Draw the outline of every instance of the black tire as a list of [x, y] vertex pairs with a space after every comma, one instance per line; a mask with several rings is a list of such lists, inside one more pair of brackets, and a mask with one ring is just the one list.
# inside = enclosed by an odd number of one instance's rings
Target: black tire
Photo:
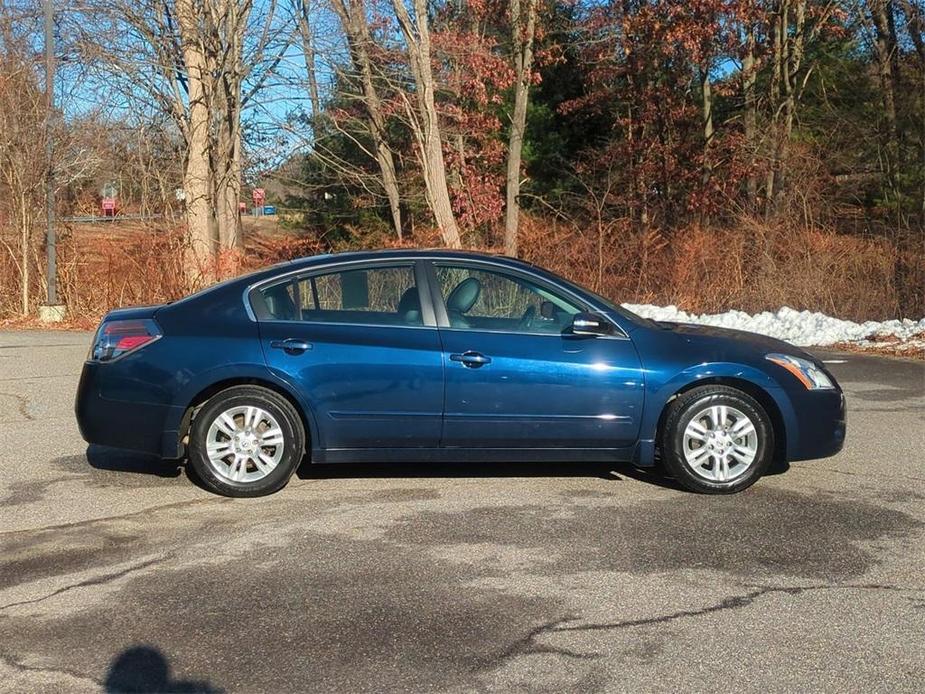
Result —
[[[774, 431], [770, 418], [762, 406], [748, 394], [735, 388], [718, 385], [708, 385], [695, 388], [681, 395], [669, 404], [660, 438], [661, 460], [666, 470], [679, 484], [694, 492], [712, 494], [729, 494], [741, 491], [752, 485], [765, 472], [772, 461], [774, 449]], [[718, 482], [696, 473], [686, 460], [684, 452], [684, 432], [688, 425], [697, 414], [714, 405], [730, 406], [745, 414], [753, 423], [757, 440], [755, 458], [741, 474], [730, 481]]]
[[[301, 461], [305, 448], [305, 436], [300, 415], [289, 401], [272, 390], [258, 386], [233, 386], [216, 394], [201, 407], [193, 418], [189, 435], [189, 461], [199, 480], [210, 490], [224, 496], [235, 497], [255, 497], [271, 494], [285, 486]], [[282, 432], [283, 440], [282, 456], [274, 469], [259, 480], [247, 482], [232, 481], [218, 474], [213, 468], [206, 452], [207, 437], [210, 426], [222, 412], [237, 406], [255, 406], [264, 410], [275, 418]]]

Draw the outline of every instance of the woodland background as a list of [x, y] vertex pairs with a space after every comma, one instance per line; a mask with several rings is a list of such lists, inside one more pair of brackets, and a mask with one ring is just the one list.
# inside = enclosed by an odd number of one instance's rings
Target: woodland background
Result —
[[[55, 34], [58, 71], [53, 108], [46, 102], [41, 3], [0, 0], [0, 320], [32, 315], [45, 298], [45, 183], [53, 177], [59, 244], [59, 291], [73, 318], [92, 322], [112, 306], [165, 301], [220, 278], [275, 261], [316, 252], [402, 245], [464, 247], [508, 253], [545, 266], [618, 301], [676, 304], [690, 311], [774, 309], [784, 305], [856, 320], [925, 316], [925, 5], [919, 0], [93, 0], [56, 4]], [[239, 206], [257, 185], [266, 189], [277, 217], [241, 217]], [[80, 215], [96, 215], [105, 185], [116, 189], [120, 213], [114, 221], [79, 221]], [[50, 137], [55, 156], [44, 155]]]

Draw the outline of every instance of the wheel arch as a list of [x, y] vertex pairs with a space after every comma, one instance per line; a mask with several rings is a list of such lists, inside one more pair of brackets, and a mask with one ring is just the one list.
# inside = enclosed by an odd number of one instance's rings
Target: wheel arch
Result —
[[313, 443], [318, 440], [313, 417], [309, 408], [286, 386], [272, 379], [252, 376], [226, 377], [204, 387], [191, 398], [185, 408], [178, 430], [178, 443], [185, 448], [193, 417], [200, 407], [215, 395], [231, 387], [246, 385], [262, 387], [275, 393], [286, 399], [295, 409], [299, 416], [305, 439], [305, 454], [310, 453]]
[[721, 385], [737, 389], [747, 394], [759, 403], [768, 415], [771, 421], [774, 437], [774, 462], [785, 460], [788, 456], [787, 441], [787, 427], [780, 407], [776, 400], [766, 389], [751, 381], [733, 376], [710, 376], [688, 382], [679, 388], [664, 401], [656, 426], [655, 437], [656, 443], [660, 441], [668, 411], [672, 402], [685, 393], [702, 386]]

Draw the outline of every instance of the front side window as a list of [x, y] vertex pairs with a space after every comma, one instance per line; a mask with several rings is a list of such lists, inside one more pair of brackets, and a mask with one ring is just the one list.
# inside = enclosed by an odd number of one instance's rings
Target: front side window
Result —
[[451, 327], [494, 331], [560, 334], [571, 324], [572, 318], [582, 309], [570, 301], [544, 287], [515, 275], [459, 265], [437, 264], [435, 268]]
[[271, 319], [284, 320], [384, 325], [403, 325], [422, 326], [423, 322], [419, 297], [412, 266], [359, 268], [310, 276], [262, 289], [262, 298]]

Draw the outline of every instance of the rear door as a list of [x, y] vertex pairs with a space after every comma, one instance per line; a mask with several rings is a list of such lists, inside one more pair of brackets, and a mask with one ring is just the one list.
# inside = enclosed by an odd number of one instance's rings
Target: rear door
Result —
[[431, 278], [439, 291], [437, 314], [441, 334], [446, 380], [445, 410], [442, 445], [446, 447], [533, 448], [624, 448], [634, 444], [638, 435], [644, 395], [641, 365], [632, 342], [621, 334], [604, 337], [580, 337], [567, 333], [574, 313], [589, 309], [579, 299], [536, 278], [512, 270], [455, 260], [433, 262]]
[[406, 447], [438, 447], [441, 428], [443, 397], [443, 367], [439, 337], [430, 300], [421, 297], [423, 270], [417, 263], [395, 261], [338, 266], [271, 282], [251, 292], [251, 302], [258, 319], [263, 349], [268, 366], [300, 391], [311, 407], [321, 438], [313, 446], [331, 450]]

